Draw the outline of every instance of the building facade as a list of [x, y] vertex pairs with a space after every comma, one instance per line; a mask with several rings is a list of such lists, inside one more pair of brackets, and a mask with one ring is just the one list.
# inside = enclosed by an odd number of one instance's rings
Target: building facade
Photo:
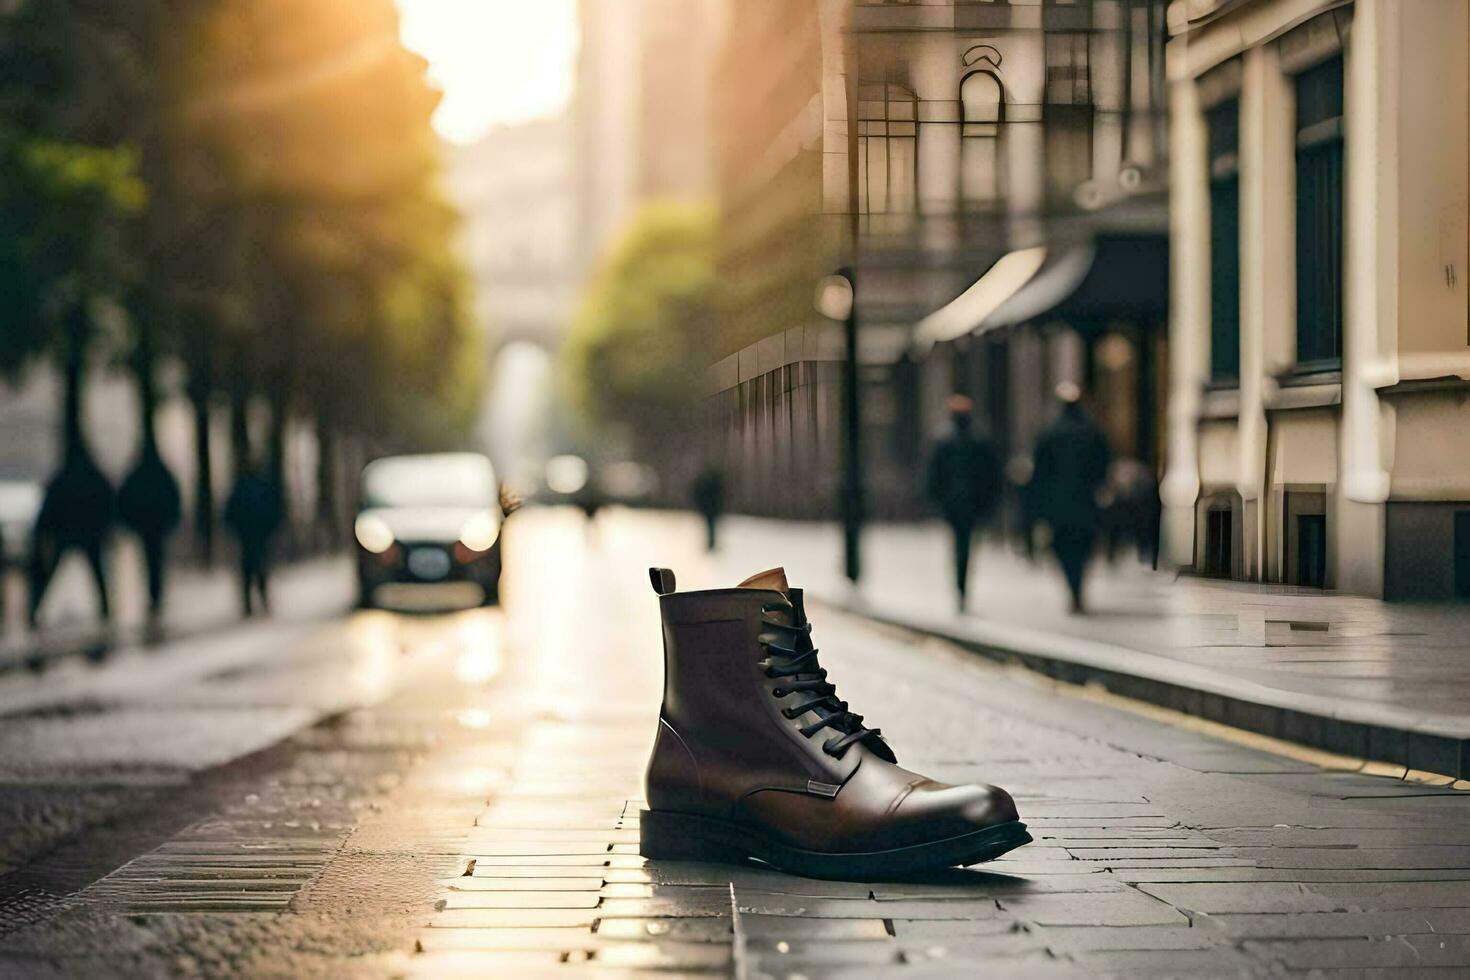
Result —
[[478, 436], [506, 481], [519, 492], [534, 486], [555, 441], [553, 362], [574, 311], [580, 278], [579, 241], [575, 233], [573, 137], [569, 116], [563, 114], [492, 130], [470, 145], [446, 148], [448, 190], [463, 216], [460, 248], [475, 287], [476, 318], [483, 335], [489, 383], [477, 426]]
[[721, 0], [580, 0], [577, 78], [571, 114], [575, 134], [576, 224], [582, 269], [593, 267], [645, 202], [660, 198], [707, 200], [712, 180], [710, 117], [712, 67], [718, 53], [723, 16]]
[[[840, 329], [812, 310], [814, 283], [840, 265], [852, 269], [857, 286], [865, 473], [873, 516], [909, 517], [923, 508], [918, 479], [926, 444], [943, 420], [945, 399], [956, 390], [970, 395], [1003, 452], [1023, 458], [1052, 413], [1050, 390], [1061, 379], [1083, 382], [1120, 455], [1158, 465], [1166, 311], [1164, 5], [1160, 0], [930, 2], [744, 0], [734, 5], [716, 85], [718, 184], [724, 228], [724, 280], [733, 285], [713, 371], [712, 417], [741, 508], [796, 517], [831, 514], [837, 468]], [[1009, 274], [1019, 252], [1035, 263], [1002, 287], [986, 277]], [[975, 291], [997, 300], [976, 307]]]
[[1463, 450], [1470, 413], [1470, 338], [1467, 334], [1467, 202], [1470, 198], [1470, 4], [1462, 0], [1223, 0], [1172, 5], [1168, 57], [1172, 129], [1172, 278], [1169, 468], [1164, 487], [1167, 550], [1177, 564], [1208, 574], [1406, 599], [1470, 597], [1470, 465]]

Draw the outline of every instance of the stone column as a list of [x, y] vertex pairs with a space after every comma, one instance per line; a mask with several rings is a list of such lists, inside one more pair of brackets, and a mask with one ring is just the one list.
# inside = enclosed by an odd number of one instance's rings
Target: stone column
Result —
[[1397, 125], [1400, 9], [1396, 0], [1357, 0], [1345, 57], [1345, 134], [1343, 403], [1340, 428], [1339, 481], [1335, 494], [1329, 559], [1330, 585], [1340, 590], [1378, 596], [1383, 592], [1384, 505], [1389, 493], [1384, 412], [1375, 385], [1396, 345], [1398, 240], [1397, 173], [1400, 148]]
[[1171, 83], [1170, 263], [1171, 287], [1170, 335], [1170, 388], [1167, 415], [1167, 469], [1161, 490], [1164, 507], [1162, 560], [1178, 568], [1194, 565], [1195, 508], [1200, 488], [1197, 429], [1202, 392], [1208, 377], [1209, 339], [1209, 219], [1206, 127], [1193, 78], [1180, 78]]
[[1273, 375], [1294, 357], [1294, 207], [1291, 188], [1294, 163], [1294, 119], [1291, 88], [1282, 71], [1275, 45], [1259, 45], [1245, 52], [1241, 95], [1240, 168], [1241, 205], [1240, 224], [1241, 288], [1240, 308], [1239, 465], [1236, 486], [1244, 506], [1242, 577], [1260, 581], [1268, 577], [1270, 491], [1267, 454], [1268, 426], [1264, 402], [1275, 386]]

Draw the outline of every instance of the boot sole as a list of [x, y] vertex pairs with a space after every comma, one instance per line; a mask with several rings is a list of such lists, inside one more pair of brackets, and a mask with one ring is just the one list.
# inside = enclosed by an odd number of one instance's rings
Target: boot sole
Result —
[[862, 852], [817, 852], [790, 847], [734, 823], [713, 818], [663, 811], [643, 811], [640, 815], [640, 855], [650, 859], [744, 864], [753, 859], [778, 869], [811, 878], [855, 880], [904, 875], [990, 861], [1033, 840], [1023, 822], [1011, 821], [959, 836], [886, 850]]

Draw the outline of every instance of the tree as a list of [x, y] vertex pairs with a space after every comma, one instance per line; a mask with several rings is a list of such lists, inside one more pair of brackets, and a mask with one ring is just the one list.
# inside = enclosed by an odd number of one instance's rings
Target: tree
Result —
[[647, 450], [656, 445], [661, 434], [685, 423], [690, 407], [700, 393], [706, 363], [699, 344], [715, 314], [715, 214], [709, 206], [660, 201], [645, 207], [609, 255], [591, 282], [571, 328], [564, 351], [564, 366], [572, 400], [589, 426], [604, 431], [621, 429]]

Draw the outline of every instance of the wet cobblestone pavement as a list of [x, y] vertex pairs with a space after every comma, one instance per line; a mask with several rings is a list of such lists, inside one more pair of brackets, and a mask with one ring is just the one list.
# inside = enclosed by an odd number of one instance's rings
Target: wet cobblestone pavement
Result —
[[[642, 569], [653, 562], [675, 566], [685, 587], [724, 585], [729, 573], [696, 554], [693, 520], [613, 514], [592, 540], [570, 514], [531, 512], [520, 519], [506, 609], [408, 617], [377, 612], [278, 636], [267, 651], [200, 672], [177, 667], [170, 686], [122, 696], [97, 679], [68, 689], [93, 707], [67, 716], [1, 689], [0, 744], [24, 744], [37, 723], [68, 718], [50, 737], [75, 739], [72, 752], [5, 763], [0, 828], [14, 870], [0, 878], [0, 976], [734, 976], [738, 977], [1215, 976], [1470, 969], [1470, 794], [1273, 755], [997, 667], [940, 644], [818, 608], [812, 612], [824, 657], [843, 696], [886, 732], [904, 764], [944, 779], [993, 781], [1012, 790], [1037, 841], [989, 865], [906, 881], [818, 882], [756, 868], [644, 861], [636, 852], [641, 777], [659, 685], [657, 612]], [[113, 711], [144, 713], [147, 704], [171, 723], [134, 752], [86, 735]], [[73, 814], [47, 834], [26, 836], [27, 820], [49, 808]], [[286, 737], [226, 722], [249, 710], [282, 725]]]

